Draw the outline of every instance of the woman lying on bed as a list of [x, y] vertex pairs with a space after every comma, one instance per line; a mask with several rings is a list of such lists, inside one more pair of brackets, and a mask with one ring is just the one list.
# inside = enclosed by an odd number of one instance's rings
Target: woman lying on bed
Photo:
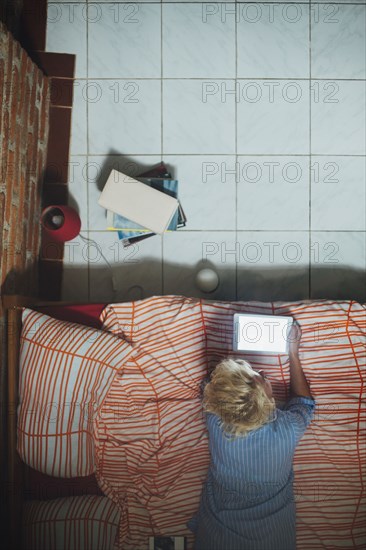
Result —
[[261, 371], [257, 372], [245, 361], [228, 359], [220, 362], [211, 375], [211, 380], [204, 389], [204, 408], [207, 413], [207, 424], [209, 435], [211, 461], [198, 512], [189, 522], [189, 527], [195, 534], [195, 549], [203, 550], [294, 550], [296, 546], [296, 525], [292, 462], [296, 446], [311, 421], [314, 412], [315, 404], [301, 366], [298, 354], [300, 328], [294, 326], [290, 335], [290, 382], [291, 398], [282, 410], [277, 409], [273, 398], [271, 385]]

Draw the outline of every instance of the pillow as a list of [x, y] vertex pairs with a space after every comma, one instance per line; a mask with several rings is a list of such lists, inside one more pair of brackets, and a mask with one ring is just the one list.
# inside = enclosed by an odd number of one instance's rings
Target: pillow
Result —
[[113, 501], [107, 497], [93, 496], [83, 496], [63, 498], [47, 501], [29, 501], [24, 504], [23, 511], [22, 526], [23, 548], [30, 550], [108, 550], [113, 549], [118, 527], [120, 513], [119, 509]]
[[29, 309], [24, 309], [22, 319], [19, 378], [18, 435], [17, 449], [22, 460], [31, 467], [48, 475], [59, 477], [70, 477], [87, 476], [94, 472], [94, 454], [93, 431], [94, 421], [117, 371], [121, 369], [133, 350], [131, 345], [110, 333], [68, 322], [57, 320], [46, 315]]

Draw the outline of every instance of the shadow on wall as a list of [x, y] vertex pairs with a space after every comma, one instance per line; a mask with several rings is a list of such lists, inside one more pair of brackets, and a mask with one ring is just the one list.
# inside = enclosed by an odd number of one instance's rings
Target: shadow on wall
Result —
[[1, 296], [6, 295], [13, 295], [34, 296], [34, 289], [38, 288], [37, 277], [38, 272], [36, 268], [36, 262], [30, 265], [29, 263], [27, 269], [21, 270], [14, 268], [10, 269], [5, 278], [0, 291]]
[[23, 4], [24, 4], [23, 0], [0, 0], [0, 20], [4, 22], [9, 30], [11, 31], [15, 38], [19, 39], [20, 24], [22, 12]]
[[[355, 300], [361, 303], [366, 303], [365, 272], [343, 267], [315, 267], [311, 269], [310, 284], [308, 267], [260, 268], [227, 268], [214, 266], [207, 261], [198, 262], [194, 267], [166, 262], [162, 263], [154, 258], [147, 258], [134, 263], [124, 262], [113, 264], [113, 270], [102, 259], [89, 267], [85, 265], [68, 265], [64, 267], [64, 276], [74, 283], [74, 294], [66, 295], [62, 299], [78, 302], [89, 301], [82, 297], [86, 294], [78, 292], [85, 281], [90, 283], [93, 302], [111, 302], [140, 300], [153, 295], [168, 294], [182, 295], [210, 300], [277, 301], [289, 301], [314, 299]], [[1, 294], [28, 294], [25, 290], [31, 273], [10, 271], [1, 289]], [[200, 290], [195, 281], [197, 273], [204, 268], [212, 268], [219, 276], [219, 285], [213, 292], [207, 293]], [[161, 275], [163, 280], [163, 293], [160, 286]]]
[[[98, 166], [98, 163], [89, 162], [88, 165], [94, 172], [94, 176], [93, 180], [97, 188], [101, 193], [112, 169], [122, 172], [131, 177], [138, 178], [140, 174], [152, 169], [151, 164], [141, 164], [132, 158], [125, 155], [121, 157], [121, 153], [112, 149], [108, 153], [108, 155], [102, 164]], [[175, 174], [171, 173], [173, 179]]]
[[[312, 270], [309, 286], [309, 268], [277, 268], [247, 269], [238, 267], [236, 271], [232, 268], [218, 268], [207, 262], [200, 262], [193, 267], [165, 262], [163, 267], [156, 259], [145, 258], [142, 266], [134, 263], [132, 268], [127, 264], [114, 264], [112, 269], [95, 265], [90, 268], [89, 275], [93, 295], [113, 301], [128, 301], [142, 299], [152, 295], [161, 294], [160, 285], [156, 284], [156, 290], [150, 282], [151, 274], [163, 271], [163, 294], [174, 294], [211, 300], [278, 301], [287, 301], [309, 299], [355, 300], [362, 303], [366, 301], [365, 272], [340, 267], [336, 268], [316, 268]], [[219, 285], [213, 292], [207, 293], [200, 290], [195, 281], [197, 273], [204, 268], [212, 268], [219, 276]], [[72, 270], [72, 278], [76, 279], [82, 276], [83, 268], [76, 266]], [[98, 280], [102, 284], [109, 285], [109, 288], [98, 289]]]

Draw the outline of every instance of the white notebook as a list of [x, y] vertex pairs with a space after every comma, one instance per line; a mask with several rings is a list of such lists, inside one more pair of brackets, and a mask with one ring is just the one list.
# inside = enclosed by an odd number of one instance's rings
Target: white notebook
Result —
[[178, 200], [172, 197], [154, 189], [123, 173], [112, 169], [110, 174], [99, 199], [98, 203], [105, 208], [123, 216], [136, 223], [149, 229], [155, 233], [161, 234], [166, 230], [178, 206]]

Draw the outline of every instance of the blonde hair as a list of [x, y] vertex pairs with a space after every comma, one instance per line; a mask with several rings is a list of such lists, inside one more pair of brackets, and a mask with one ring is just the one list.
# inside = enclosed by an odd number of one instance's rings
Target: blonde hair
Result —
[[247, 435], [251, 431], [257, 429], [269, 421], [275, 409], [275, 402], [273, 398], [268, 397], [263, 385], [249, 363], [243, 360], [236, 360], [228, 358], [221, 361], [212, 372], [210, 382], [204, 387], [203, 402], [204, 410], [219, 416], [222, 422], [222, 426], [227, 435], [234, 437]]

